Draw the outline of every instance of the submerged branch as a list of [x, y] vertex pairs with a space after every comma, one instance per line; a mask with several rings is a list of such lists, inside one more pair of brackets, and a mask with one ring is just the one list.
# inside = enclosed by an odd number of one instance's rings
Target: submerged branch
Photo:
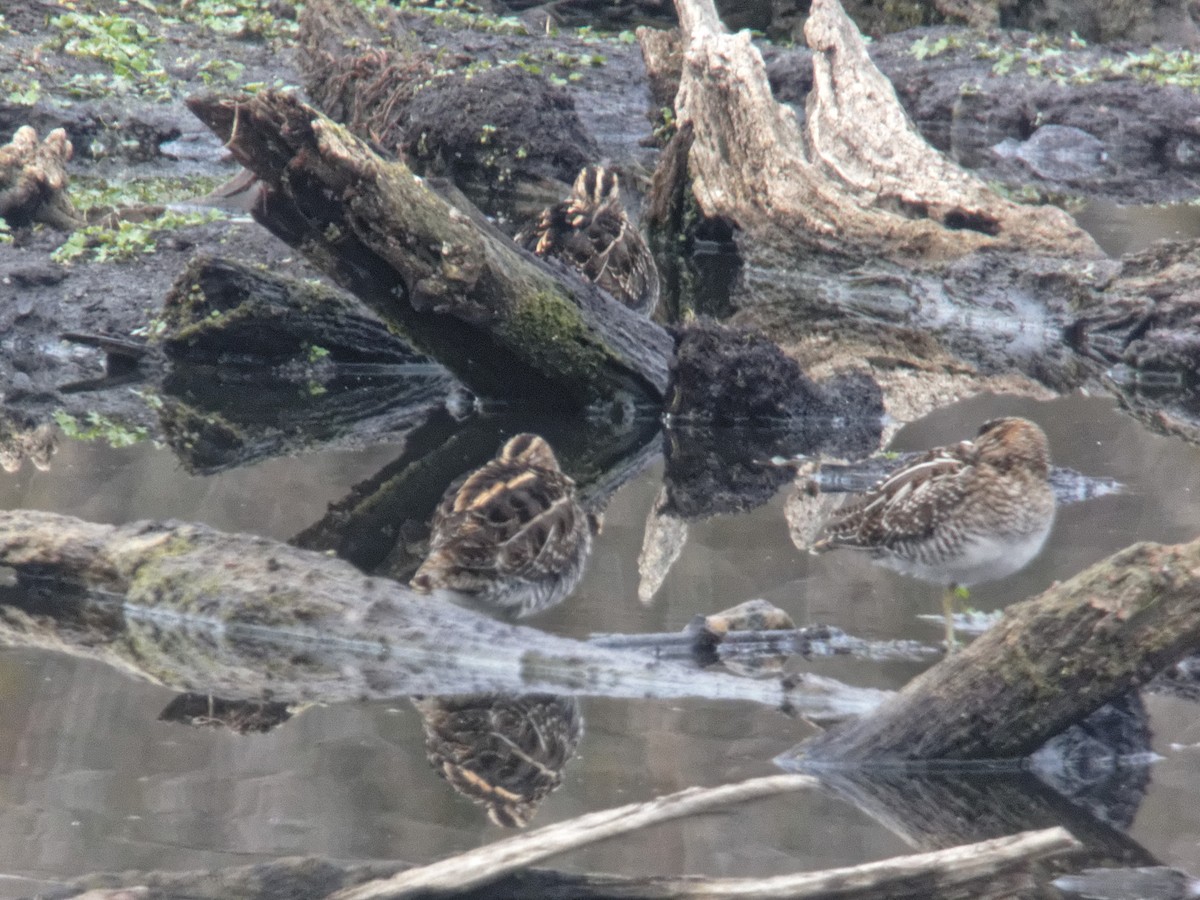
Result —
[[98, 660], [135, 676], [182, 691], [198, 691], [226, 698], [327, 702], [425, 694], [503, 692], [650, 698], [697, 696], [748, 701], [795, 710], [811, 718], [830, 720], [861, 713], [877, 705], [887, 692], [847, 686], [816, 676], [767, 681], [740, 678], [591, 646], [586, 643], [495, 620], [450, 603], [432, 600], [388, 579], [366, 576], [344, 561], [258, 537], [226, 534], [198, 525], [142, 522], [113, 528], [44, 512], [0, 512], [0, 565], [17, 571], [17, 588], [0, 589], [0, 641], [7, 646], [35, 646]]

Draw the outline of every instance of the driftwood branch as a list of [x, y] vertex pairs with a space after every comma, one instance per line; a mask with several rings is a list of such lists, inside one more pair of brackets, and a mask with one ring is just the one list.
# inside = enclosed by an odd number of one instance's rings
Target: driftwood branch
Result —
[[472, 900], [517, 900], [533, 896], [556, 900], [619, 900], [673, 900], [734, 897], [866, 900], [926, 899], [970, 885], [991, 889], [1040, 860], [1076, 851], [1079, 844], [1062, 827], [1031, 831], [959, 847], [837, 869], [757, 879], [715, 879], [689, 876], [634, 878], [612, 875], [579, 875], [524, 867], [522, 860], [533, 860], [673, 818], [699, 813], [720, 806], [816, 785], [804, 776], [774, 776], [717, 788], [691, 789], [644, 803], [595, 813], [453, 857], [430, 866], [396, 872], [398, 864], [342, 865], [320, 859], [286, 859], [264, 864], [207, 872], [161, 872], [87, 876], [71, 884], [62, 896], [85, 896], [91, 900], [125, 900], [132, 895], [144, 900], [243, 897], [247, 900], [277, 900], [300, 895], [328, 900], [441, 896]]
[[379, 900], [414, 896], [429, 891], [452, 892], [474, 887], [557, 854], [655, 824], [699, 813], [713, 808], [791, 791], [815, 788], [820, 783], [811, 777], [783, 775], [766, 777], [715, 788], [692, 788], [650, 801], [595, 812], [524, 834], [371, 884], [336, 894], [331, 900]]
[[[697, 814], [715, 807], [818, 786], [820, 782], [803, 776], [772, 776], [715, 788], [693, 788], [648, 802], [595, 812], [371, 883], [337, 893], [329, 900], [392, 900], [429, 894], [454, 895], [479, 887], [550, 856], [671, 819]], [[1062, 828], [1053, 828], [941, 851], [834, 870], [757, 879], [664, 879], [610, 896], [691, 898], [752, 896], [764, 898], [895, 897], [908, 895], [906, 883], [919, 879], [922, 895], [1005, 872], [1034, 860], [1078, 849], [1080, 845]]]
[[580, 406], [629, 394], [658, 400], [664, 389], [671, 342], [665, 331], [565, 272], [554, 272], [499, 232], [447, 202], [399, 161], [385, 160], [349, 132], [294, 97], [270, 91], [250, 98], [195, 98], [188, 102], [193, 112], [222, 138], [236, 158], [264, 182], [253, 214], [273, 232], [297, 248], [411, 340], [418, 349], [433, 356], [476, 392], [489, 396], [549, 398]]
[[910, 760], [1014, 759], [1029, 755], [1051, 737], [1105, 703], [1131, 691], [1200, 645], [1200, 540], [1183, 545], [1136, 544], [1035, 597], [1009, 607], [999, 622], [962, 652], [948, 658], [916, 678], [872, 715], [824, 733], [793, 751], [802, 767], [865, 765]]

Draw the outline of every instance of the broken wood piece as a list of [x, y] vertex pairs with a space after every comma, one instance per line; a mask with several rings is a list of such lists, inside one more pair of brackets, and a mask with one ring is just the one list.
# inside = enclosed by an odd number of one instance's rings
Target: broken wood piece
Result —
[[[981, 896], [1011, 896], [1011, 891], [993, 895], [990, 890], [1037, 861], [1072, 852], [1076, 844], [1065, 829], [1051, 828], [934, 852], [895, 858], [844, 868], [757, 879], [686, 876], [628, 877], [604, 874], [580, 874], [542, 869], [516, 868], [506, 859], [505, 873], [494, 878], [478, 877], [483, 864], [474, 861], [497, 845], [492, 845], [452, 858], [467, 861], [470, 867], [463, 875], [474, 880], [474, 887], [421, 890], [420, 896], [451, 896], [465, 900], [525, 900], [530, 897], [571, 898], [575, 900], [694, 900], [728, 897], [782, 898], [817, 900], [922, 900], [970, 885], [988, 890]], [[409, 897], [408, 889], [388, 893], [386, 886], [429, 868], [411, 869], [398, 863], [344, 864], [317, 858], [287, 858], [264, 863], [210, 871], [95, 874], [73, 880], [62, 895], [101, 900], [174, 900], [179, 897], [218, 900], [233, 896], [250, 900], [282, 900], [282, 893], [322, 900], [341, 900], [354, 896]], [[712, 789], [725, 792], [725, 803], [741, 802], [727, 787]], [[544, 832], [576, 825], [578, 819], [540, 830]], [[650, 802], [656, 805], [682, 796], [676, 794]], [[772, 779], [757, 779], [743, 784], [752, 786]]]
[[1184, 545], [1135, 544], [1035, 597], [1007, 607], [1000, 621], [971, 645], [923, 673], [871, 715], [821, 734], [786, 754], [787, 762], [805, 770], [936, 761], [1019, 759], [1038, 749], [1045, 741], [1104, 704], [1144, 684], [1159, 671], [1191, 652], [1200, 640], [1200, 539]]
[[83, 217], [77, 212], [66, 191], [69, 178], [66, 167], [73, 154], [73, 147], [63, 128], [53, 129], [40, 143], [34, 128], [26, 125], [19, 128], [9, 143], [0, 147], [0, 218], [13, 228], [42, 223], [67, 232], [84, 225]]
[[538, 398], [547, 403], [580, 407], [630, 396], [656, 401], [666, 388], [666, 366], [673, 348], [667, 333], [566, 271], [553, 269], [518, 248], [510, 239], [452, 207], [400, 162], [383, 159], [350, 132], [286, 93], [264, 92], [252, 97], [208, 97], [189, 100], [190, 109], [222, 138], [238, 161], [256, 173], [264, 185], [254, 216], [363, 301], [418, 348], [440, 361], [471, 389], [484, 396]]
[[677, 122], [693, 126], [689, 166], [695, 196], [705, 216], [730, 218], [755, 239], [793, 253], [806, 247], [858, 259], [881, 253], [894, 258], [953, 259], [985, 247], [1023, 248], [1074, 256], [1099, 257], [1100, 250], [1066, 213], [1056, 208], [1020, 206], [1004, 199], [928, 145], [908, 120], [891, 85], [871, 62], [857, 29], [836, 0], [814, 0], [804, 32], [813, 54], [814, 82], [802, 128], [794, 112], [773, 98], [761, 56], [747, 32], [731, 36], [718, 21], [711, 0], [681, 0], [677, 5], [685, 40], [682, 77], [675, 105]]

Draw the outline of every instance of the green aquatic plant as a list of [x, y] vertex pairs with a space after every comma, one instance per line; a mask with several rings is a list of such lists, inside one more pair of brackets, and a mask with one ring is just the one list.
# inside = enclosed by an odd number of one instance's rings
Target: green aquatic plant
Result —
[[[192, 0], [186, 4], [178, 4], [173, 13], [183, 23], [200, 26], [222, 37], [246, 40], [257, 40], [294, 39], [298, 31], [297, 16], [281, 17], [271, 13], [269, 5], [257, 0]], [[290, 3], [294, 10], [298, 4]], [[167, 22], [174, 20], [164, 17]]]
[[76, 176], [71, 179], [70, 192], [73, 203], [82, 210], [138, 205], [163, 205], [190, 200], [210, 192], [222, 183], [222, 179], [216, 176], [170, 177], [149, 177], [115, 181], [93, 176]]
[[36, 78], [32, 78], [27, 81], [16, 79], [5, 78], [0, 80], [0, 91], [4, 91], [8, 102], [20, 106], [33, 106], [43, 97], [42, 83]]
[[499, 34], [528, 34], [528, 30], [518, 18], [489, 15], [480, 7], [468, 0], [400, 0], [394, 5], [399, 11], [426, 17], [440, 27], [451, 29], [466, 29]]
[[152, 253], [158, 248], [154, 238], [162, 231], [202, 224], [225, 216], [220, 210], [182, 213], [169, 210], [154, 219], [144, 222], [121, 221], [114, 227], [99, 225], [86, 226], [73, 232], [61, 246], [51, 253], [51, 259], [61, 264], [70, 263], [90, 252], [93, 262], [107, 262], [131, 259], [139, 255]]
[[103, 441], [114, 448], [128, 447], [150, 438], [149, 432], [144, 426], [136, 425], [132, 426], [118, 422], [96, 411], [89, 411], [82, 421], [60, 408], [53, 413], [53, 418], [66, 437], [82, 441]]

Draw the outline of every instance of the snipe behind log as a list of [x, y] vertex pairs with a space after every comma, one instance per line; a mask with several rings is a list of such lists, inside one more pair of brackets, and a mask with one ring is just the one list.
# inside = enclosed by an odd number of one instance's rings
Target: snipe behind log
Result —
[[593, 536], [599, 529], [599, 519], [585, 512], [577, 501], [574, 481], [561, 471], [550, 444], [535, 434], [518, 434], [503, 446], [498, 456], [447, 490], [434, 516], [428, 556], [409, 582], [414, 589], [426, 593], [445, 589], [476, 600], [489, 607], [517, 617], [528, 615], [561, 602], [580, 581]]
[[1055, 497], [1049, 482], [1049, 448], [1043, 429], [1026, 419], [1011, 417], [989, 421], [981, 427], [975, 440], [934, 449], [894, 473], [839, 510], [824, 527], [813, 549], [852, 548], [870, 550], [879, 563], [905, 574], [948, 586], [943, 600], [948, 648], [953, 648], [953, 604], [956, 588], [1006, 577], [1027, 565], [1042, 550], [1055, 517]]
[[618, 175], [611, 170], [598, 166], [589, 166], [580, 170], [568, 199], [545, 210], [534, 226], [517, 234], [516, 241], [539, 256], [557, 258], [574, 267], [590, 280], [631, 309], [649, 316], [657, 306], [660, 290], [658, 271], [651, 252], [621, 202]]

